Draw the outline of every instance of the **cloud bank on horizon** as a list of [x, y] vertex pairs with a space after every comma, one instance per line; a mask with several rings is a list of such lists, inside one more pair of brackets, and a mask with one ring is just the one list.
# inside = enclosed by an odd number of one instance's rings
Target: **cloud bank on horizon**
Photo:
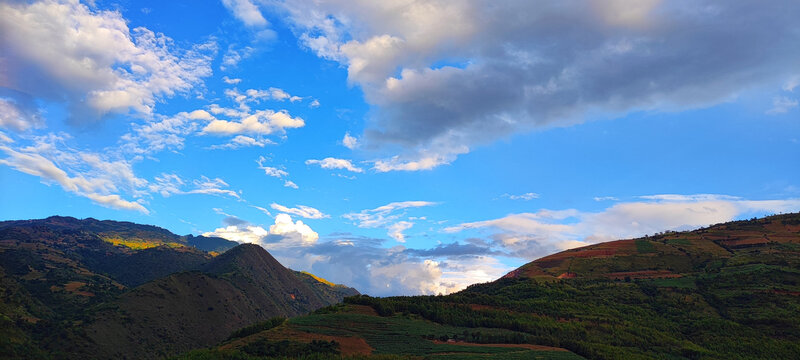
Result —
[[714, 1], [606, 0], [521, 2], [459, 1], [313, 1], [227, 0], [197, 4], [154, 4], [146, 9], [98, 1], [58, 0], [26, 1], [0, 0], [0, 173], [2, 218], [41, 217], [58, 214], [126, 219], [262, 245], [289, 267], [306, 270], [374, 295], [447, 293], [472, 283], [493, 280], [522, 263], [567, 248], [669, 230], [683, 230], [749, 216], [800, 210], [800, 127], [797, 89], [800, 84], [800, 27], [795, 19], [800, 10], [798, 1]]

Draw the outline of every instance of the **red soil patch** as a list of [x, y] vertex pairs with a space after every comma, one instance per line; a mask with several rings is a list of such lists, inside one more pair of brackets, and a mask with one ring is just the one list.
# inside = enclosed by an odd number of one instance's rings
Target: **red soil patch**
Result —
[[778, 290], [772, 290], [771, 292], [776, 294], [785, 295], [796, 296], [800, 296], [800, 292], [796, 291]]
[[64, 289], [69, 292], [74, 292], [80, 288], [86, 285], [86, 282], [72, 281], [64, 285]]
[[543, 351], [569, 351], [563, 348], [562, 348], [530, 344], [488, 344], [474, 343], [459, 341], [454, 342], [450, 341], [447, 342], [438, 340], [433, 340], [434, 343], [439, 344], [444, 344], [464, 346], [491, 347], [514, 348], [520, 348], [532, 350]]
[[274, 329], [246, 337], [220, 347], [222, 349], [239, 347], [256, 340], [264, 338], [273, 341], [287, 340], [308, 343], [314, 340], [335, 341], [340, 344], [341, 354], [345, 356], [356, 355], [367, 355], [371, 354], [373, 350], [363, 338], [357, 337], [335, 336], [303, 332], [284, 325]]
[[667, 270], [649, 270], [645, 271], [621, 272], [609, 273], [604, 275], [611, 279], [616, 279], [621, 280], [627, 277], [634, 279], [666, 278], [676, 278], [684, 276], [682, 275], [673, 273]]
[[468, 304], [469, 308], [476, 311], [485, 310], [492, 310], [497, 309], [493, 307], [488, 305], [474, 304]]
[[720, 241], [723, 245], [730, 247], [742, 247], [756, 245], [760, 245], [769, 243], [769, 239], [762, 237], [753, 237], [751, 238], [740, 238], [729, 240], [724, 240]]
[[548, 277], [554, 276], [544, 271], [537, 266], [536, 265], [540, 265], [538, 263], [535, 265], [530, 264], [514, 270], [506, 274], [501, 278], [520, 278], [524, 277], [529, 278], [545, 276]]
[[513, 270], [502, 277], [503, 278], [517, 278], [521, 276], [522, 270], [521, 268], [516, 268], [518, 269]]
[[592, 245], [575, 249], [569, 250], [541, 258], [535, 262], [539, 263], [578, 257], [579, 258], [604, 257], [612, 256], [622, 251], [628, 250], [635, 254], [635, 244], [633, 240], [619, 240], [598, 244]]
[[578, 275], [575, 273], [569, 272], [565, 272], [556, 277], [559, 279], [569, 279], [574, 278]]

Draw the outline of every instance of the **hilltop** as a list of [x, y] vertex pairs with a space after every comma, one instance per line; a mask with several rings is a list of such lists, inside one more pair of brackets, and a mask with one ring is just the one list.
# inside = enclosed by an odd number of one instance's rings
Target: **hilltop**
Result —
[[[800, 350], [800, 214], [788, 214], [715, 225], [694, 231], [664, 233], [636, 239], [614, 241], [561, 252], [531, 262], [492, 282], [473, 285], [453, 295], [375, 298], [364, 295], [346, 298], [344, 304], [321, 309], [310, 315], [294, 318], [243, 338], [228, 341], [211, 350], [197, 351], [182, 356], [187, 359], [300, 354], [312, 347], [324, 354], [331, 353], [324, 345], [335, 343], [341, 353], [368, 356], [391, 354], [398, 358], [465, 359], [501, 358], [506, 359], [577, 359], [762, 359], [795, 358]], [[288, 353], [283, 348], [296, 349]]]
[[122, 358], [156, 358], [214, 344], [227, 338], [234, 330], [275, 317], [297, 316], [341, 301], [346, 296], [359, 294], [353, 289], [339, 285], [327, 284], [284, 267], [260, 246], [236, 243], [213, 237], [179, 236], [159, 227], [131, 223], [62, 217], [52, 217], [48, 219], [0, 222], [0, 352], [11, 357]]

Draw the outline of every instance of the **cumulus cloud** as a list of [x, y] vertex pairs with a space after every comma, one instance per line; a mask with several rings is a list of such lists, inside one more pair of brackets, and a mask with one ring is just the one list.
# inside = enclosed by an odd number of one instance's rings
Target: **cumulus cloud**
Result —
[[356, 137], [351, 136], [349, 132], [346, 132], [342, 140], [342, 145], [346, 147], [351, 150], [356, 148], [358, 145], [358, 141]]
[[449, 257], [434, 255], [423, 255], [425, 249], [416, 253], [401, 246], [386, 248], [380, 247], [381, 240], [358, 237], [337, 236], [307, 248], [289, 248], [273, 251], [274, 255], [283, 263], [294, 269], [307, 270], [320, 275], [332, 281], [352, 286], [364, 293], [377, 296], [424, 294], [428, 295], [449, 293], [460, 290], [473, 283], [491, 281], [500, 277], [512, 269], [493, 258], [482, 255]]
[[226, 224], [227, 226], [213, 230], [215, 231], [203, 233], [204, 236], [215, 236], [242, 243], [252, 243], [260, 245], [269, 250], [280, 248], [295, 247], [306, 247], [314, 245], [319, 238], [318, 234], [300, 220], [293, 222], [290, 215], [286, 214], [278, 214], [275, 218], [274, 224], [269, 226], [268, 230], [262, 227], [245, 222], [233, 224]]
[[[292, 221], [290, 215], [284, 213], [276, 216], [274, 224], [265, 226], [249, 223], [218, 210], [224, 217], [222, 227], [202, 234], [206, 236], [219, 236], [233, 241], [259, 244], [265, 248], [284, 265], [292, 269], [310, 271], [334, 282], [353, 286], [363, 293], [380, 296], [397, 295], [447, 293], [460, 290], [477, 281], [490, 281], [500, 277], [512, 269], [487, 255], [500, 254], [489, 249], [487, 244], [476, 240], [467, 245], [453, 244], [441, 245], [431, 249], [410, 249], [400, 246], [386, 248], [382, 246], [384, 240], [352, 235], [347, 233], [331, 234], [327, 239], [320, 239], [317, 233], [300, 221]], [[409, 204], [398, 204], [388, 206], [395, 209]]]
[[322, 168], [327, 169], [344, 169], [353, 172], [362, 173], [364, 169], [354, 166], [350, 160], [329, 157], [321, 160], [309, 159], [304, 162], [308, 165], [318, 165]]
[[583, 212], [572, 209], [555, 211], [543, 210], [533, 213], [512, 214], [498, 219], [465, 223], [446, 228], [445, 232], [454, 233], [472, 229], [489, 230], [493, 245], [503, 249], [515, 256], [530, 260], [557, 251], [599, 242], [638, 237], [668, 230], [681, 231], [733, 220], [742, 216], [796, 211], [800, 210], [800, 199], [752, 201], [730, 196], [706, 194], [690, 195], [665, 194], [642, 197], [645, 201], [617, 203], [599, 212]]
[[565, 126], [587, 120], [590, 113], [612, 118], [637, 110], [669, 111], [714, 105], [759, 86], [779, 86], [796, 74], [796, 59], [800, 54], [794, 14], [800, 11], [800, 2], [786, 0], [757, 4], [746, 1], [591, 1], [589, 6], [564, 7], [560, 2], [498, 2], [486, 1], [430, 2], [315, 1], [311, 0], [280, 3], [302, 43], [318, 55], [347, 67], [349, 81], [360, 86], [374, 111], [361, 138], [366, 148], [399, 155], [375, 162], [376, 171], [419, 171], [449, 163], [469, 149], [515, 133], [543, 127]]
[[76, 0], [51, 1], [36, 2], [5, 2], [0, 5], [0, 51], [3, 65], [1, 70], [2, 86], [36, 98], [66, 102], [71, 109], [73, 120], [84, 121], [97, 118], [110, 113], [125, 113], [130, 111], [149, 115], [159, 99], [187, 92], [211, 74], [210, 62], [217, 46], [213, 43], [201, 44], [187, 51], [180, 51], [174, 48], [171, 39], [142, 27], [129, 29], [127, 22], [118, 11], [93, 10]]
[[294, 208], [290, 208], [273, 202], [270, 206], [271, 208], [280, 212], [286, 213], [302, 217], [304, 218], [315, 219], [329, 218], [330, 216], [321, 212], [317, 209], [309, 206], [299, 205]]
[[221, 135], [249, 134], [268, 135], [277, 132], [282, 133], [288, 128], [297, 128], [305, 126], [304, 120], [299, 117], [293, 117], [285, 110], [278, 111], [268, 110], [258, 110], [251, 114], [248, 114], [237, 121], [232, 121], [217, 119], [213, 120], [203, 128], [203, 133]]

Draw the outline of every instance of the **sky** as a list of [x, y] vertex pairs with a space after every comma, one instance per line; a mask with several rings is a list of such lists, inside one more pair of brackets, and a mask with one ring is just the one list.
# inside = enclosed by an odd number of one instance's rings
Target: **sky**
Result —
[[450, 293], [473, 283], [492, 281], [523, 264], [558, 251], [605, 241], [694, 228], [736, 219], [800, 211], [800, 9], [798, 1], [689, 0], [479, 1], [350, 0], [94, 1], [0, 1], [0, 219], [29, 219], [60, 215], [156, 224], [178, 234], [217, 236], [261, 245], [289, 268], [307, 271], [374, 296]]

